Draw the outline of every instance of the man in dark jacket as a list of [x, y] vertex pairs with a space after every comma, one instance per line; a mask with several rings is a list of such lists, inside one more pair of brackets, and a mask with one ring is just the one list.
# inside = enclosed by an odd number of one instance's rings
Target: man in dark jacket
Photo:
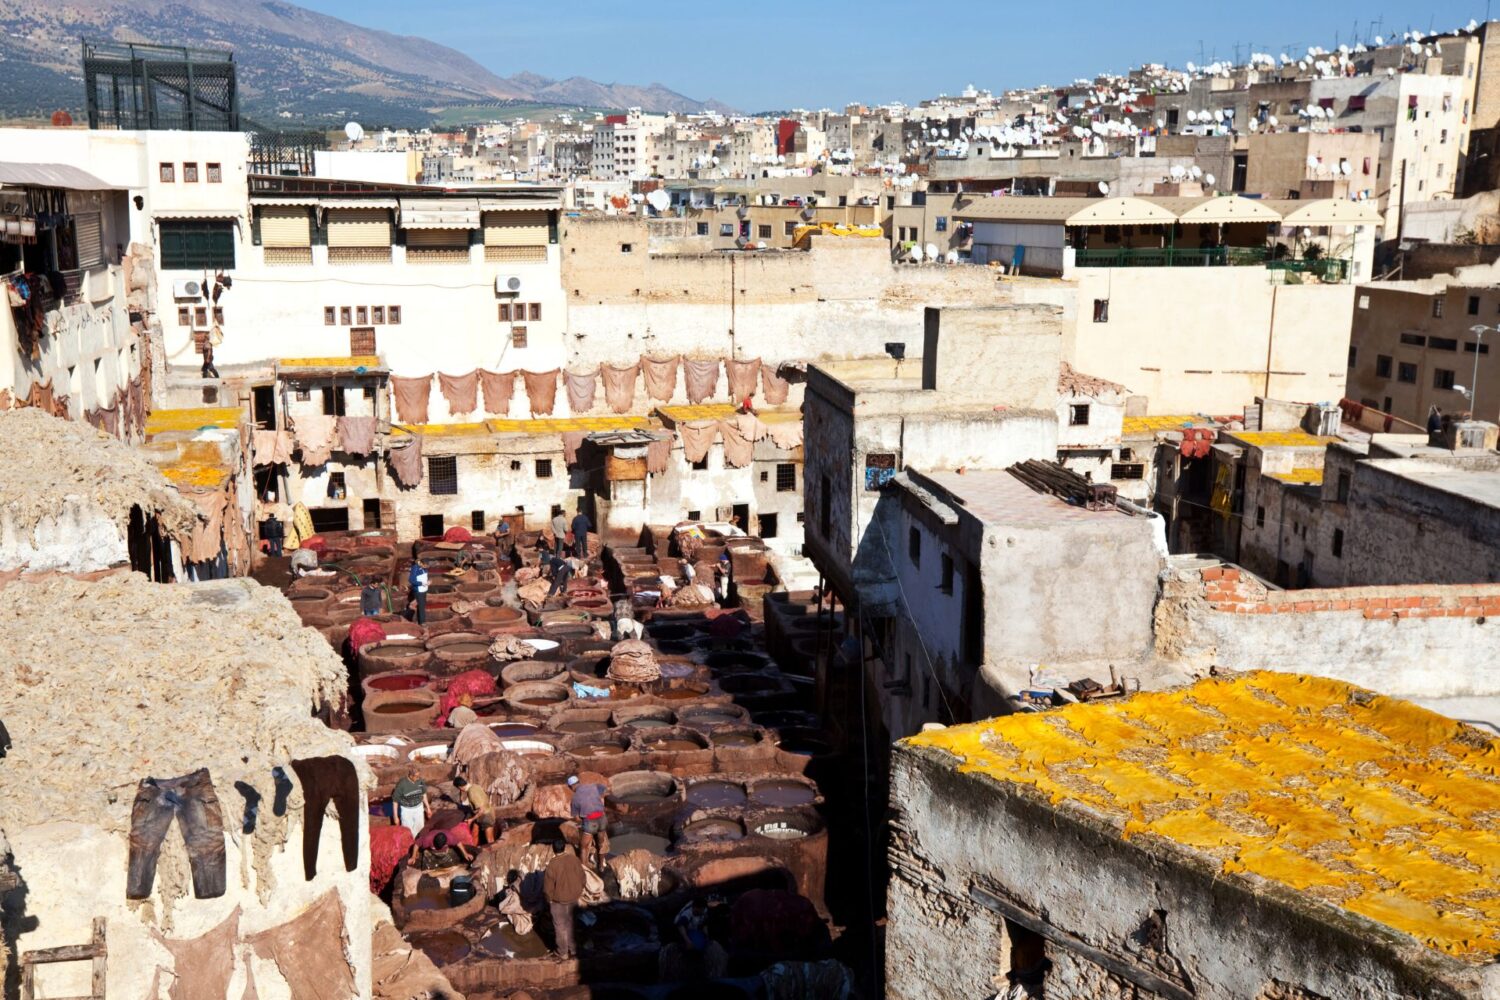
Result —
[[544, 871], [543, 884], [544, 895], [548, 902], [554, 928], [557, 954], [566, 961], [575, 957], [573, 918], [575, 909], [584, 891], [584, 871], [581, 862], [565, 841], [560, 840], [554, 843], [554, 855]]
[[592, 521], [580, 510], [574, 518], [571, 525], [574, 538], [574, 554], [576, 558], [587, 559], [588, 555], [587, 541], [589, 532], [593, 529]]

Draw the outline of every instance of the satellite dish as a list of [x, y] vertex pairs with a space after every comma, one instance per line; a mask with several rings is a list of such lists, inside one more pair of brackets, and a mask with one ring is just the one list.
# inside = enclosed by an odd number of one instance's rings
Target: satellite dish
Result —
[[1100, 181], [1097, 186], [1100, 194], [1106, 196], [1109, 194], [1111, 189], [1109, 183], [1105, 181]]
[[345, 135], [351, 143], [357, 143], [364, 137], [364, 130], [360, 124], [354, 121], [349, 121], [344, 128]]
[[1156, 126], [1159, 128], [1165, 128], [1165, 119], [1159, 116], [1156, 120]]
[[1345, 176], [1348, 176], [1352, 174], [1352, 165], [1346, 160], [1339, 163], [1339, 172]]
[[939, 248], [934, 243], [928, 243], [925, 247], [926, 257], [930, 260], [936, 262], [940, 256]]
[[1419, 42], [1413, 41], [1409, 46], [1410, 52], [1415, 55], [1420, 55], [1423, 50]]
[[1374, 39], [1374, 44], [1378, 47], [1386, 45], [1383, 36], [1376, 35]]
[[1314, 169], [1318, 167], [1320, 162], [1319, 158], [1315, 155], [1309, 154], [1306, 158], [1306, 165], [1310, 168]]
[[1173, 165], [1170, 169], [1170, 175], [1175, 180], [1180, 180], [1185, 176], [1186, 172], [1182, 166], [1178, 165]]
[[1216, 184], [1216, 179], [1214, 174], [1210, 173], [1204, 175], [1203, 180], [1204, 184], [1209, 187], [1214, 187]]
[[1268, 118], [1268, 123], [1272, 128], [1279, 126], [1279, 119], [1273, 115]]
[[1190, 176], [1195, 180], [1200, 178], [1203, 174], [1202, 168], [1194, 164], [1189, 170]]
[[1248, 123], [1249, 130], [1252, 132], [1258, 131], [1259, 125], [1257, 119], [1251, 118]]
[[1188, 110], [1186, 113], [1187, 120], [1190, 122], [1196, 122], [1198, 119], [1198, 113], [1194, 110]]

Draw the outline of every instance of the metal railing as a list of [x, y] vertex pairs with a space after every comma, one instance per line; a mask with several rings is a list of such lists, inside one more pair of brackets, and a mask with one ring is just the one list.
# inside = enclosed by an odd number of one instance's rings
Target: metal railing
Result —
[[1074, 250], [1074, 267], [1193, 267], [1260, 266], [1289, 275], [1310, 275], [1324, 283], [1347, 283], [1352, 270], [1352, 259], [1322, 258], [1308, 260], [1286, 259], [1271, 259], [1265, 247], [1213, 247], [1209, 248], [1134, 248]]
[[1292, 260], [1288, 259], [1268, 261], [1266, 266], [1269, 270], [1284, 272], [1284, 276], [1298, 275], [1311, 275], [1324, 284], [1340, 284], [1347, 283], [1352, 269], [1352, 261], [1347, 259], [1331, 258], [1320, 258], [1312, 260]]

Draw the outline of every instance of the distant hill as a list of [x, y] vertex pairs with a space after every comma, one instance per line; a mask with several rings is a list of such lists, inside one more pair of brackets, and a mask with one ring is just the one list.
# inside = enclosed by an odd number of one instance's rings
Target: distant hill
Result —
[[502, 78], [460, 52], [421, 38], [368, 29], [279, 0], [0, 0], [0, 117], [45, 117], [61, 107], [82, 120], [84, 100], [79, 37], [232, 49], [238, 66], [243, 111], [259, 121], [329, 125], [355, 117], [369, 125], [427, 125], [443, 107], [508, 101], [686, 112], [727, 109], [715, 102], [694, 100], [654, 83], [647, 86], [603, 84], [576, 76], [560, 82], [526, 72]]

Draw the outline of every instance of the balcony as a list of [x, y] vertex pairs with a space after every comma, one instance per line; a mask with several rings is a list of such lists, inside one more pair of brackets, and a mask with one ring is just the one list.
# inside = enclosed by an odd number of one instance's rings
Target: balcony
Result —
[[1138, 267], [1263, 267], [1274, 273], [1277, 280], [1290, 284], [1302, 283], [1307, 277], [1319, 283], [1332, 284], [1348, 283], [1352, 269], [1352, 260], [1336, 258], [1294, 259], [1272, 259], [1266, 247], [1233, 247], [1175, 248], [1130, 248], [1073, 250], [1073, 267], [1115, 268]]

